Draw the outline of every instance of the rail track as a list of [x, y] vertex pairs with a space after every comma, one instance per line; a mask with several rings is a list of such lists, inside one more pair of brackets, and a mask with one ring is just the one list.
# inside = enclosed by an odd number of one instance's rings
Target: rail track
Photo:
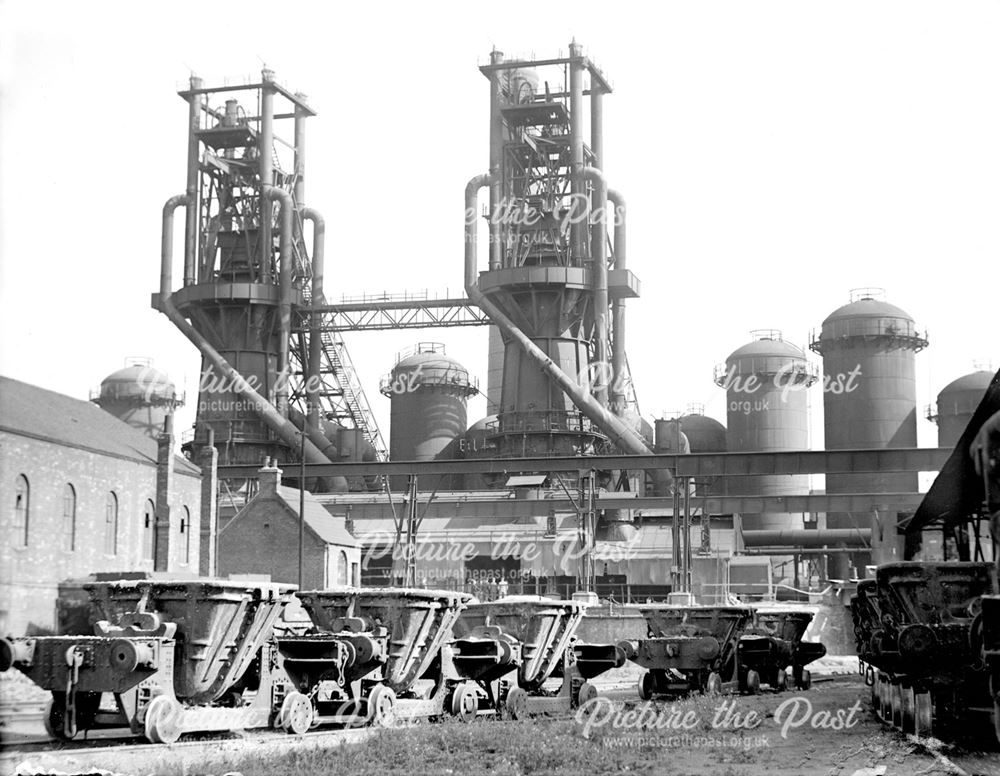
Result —
[[[139, 738], [122, 736], [127, 731], [104, 731], [105, 738], [65, 743], [46, 741], [40, 733], [8, 746], [0, 756], [0, 774], [58, 771], [64, 773], [91, 773], [96, 769], [128, 774], [151, 773], [225, 774], [250, 761], [265, 767], [293, 750], [305, 756], [311, 751], [325, 752], [346, 744], [361, 744], [379, 732], [377, 727], [348, 730], [321, 730], [293, 736], [282, 731], [256, 730], [225, 734], [191, 734], [175, 744], [148, 744]], [[840, 732], [798, 728], [785, 741], [771, 732], [772, 746], [744, 759], [740, 773], [764, 776], [785, 776], [789, 773], [827, 772], [850, 776], [859, 768], [886, 763], [885, 776], [920, 773], [930, 776], [1000, 776], [1000, 749], [977, 749], [969, 744], [946, 743], [930, 737], [905, 736], [875, 714], [865, 714], [861, 725], [852, 730]], [[856, 675], [819, 676], [811, 691], [764, 692], [753, 696], [720, 696], [737, 703], [740, 709], [757, 709], [767, 718], [782, 702], [795, 695], [806, 695], [818, 710], [844, 707], [858, 699], [865, 703], [868, 690]], [[543, 738], [550, 725], [565, 724], [569, 712], [523, 722], [491, 722], [483, 725], [483, 736], [496, 736], [494, 725], [530, 726]], [[674, 750], [670, 756], [697, 772], [715, 773], [714, 766], [699, 759], [712, 756], [695, 750]], [[639, 704], [634, 686], [626, 687], [619, 683], [601, 688], [601, 694], [633, 707]], [[658, 707], [704, 708], [705, 701], [699, 695], [686, 699], [656, 701]], [[420, 724], [414, 730], [426, 729], [429, 735], [440, 729], [438, 725]], [[653, 754], [629, 753], [622, 757], [649, 758]], [[885, 754], [868, 754], [885, 746]], [[31, 725], [40, 732], [40, 721]], [[839, 763], [841, 769], [828, 770]], [[764, 726], [774, 727], [769, 719]]]
[[58, 771], [64, 773], [92, 773], [96, 768], [117, 773], [224, 773], [230, 769], [226, 765], [236, 757], [265, 760], [292, 749], [302, 752], [359, 743], [376, 733], [375, 727], [362, 729], [317, 731], [291, 736], [282, 731], [257, 730], [223, 735], [203, 735], [169, 745], [149, 744], [136, 737], [127, 735], [67, 743], [37, 740], [5, 746], [0, 756], [0, 773], [5, 774]]

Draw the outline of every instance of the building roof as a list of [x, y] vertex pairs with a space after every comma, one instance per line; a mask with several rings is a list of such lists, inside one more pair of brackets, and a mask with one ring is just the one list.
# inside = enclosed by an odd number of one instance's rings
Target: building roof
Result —
[[840, 307], [831, 313], [823, 322], [826, 323], [845, 318], [896, 318], [913, 323], [913, 318], [906, 312], [900, 308], [883, 300], [865, 297]]
[[966, 391], [984, 394], [990, 385], [993, 377], [993, 373], [985, 370], [979, 370], [958, 378], [954, 380], [944, 387], [938, 394], [939, 398], [943, 396], [947, 398], [949, 394], [957, 393]]
[[[17, 380], [0, 376], [0, 430], [65, 446], [154, 466], [157, 460], [157, 441], [146, 434], [122, 421], [90, 402], [74, 398]], [[175, 455], [176, 472], [200, 477], [200, 469], [185, 458]]]
[[727, 362], [748, 357], [774, 356], [805, 360], [806, 356], [802, 349], [791, 343], [781, 339], [758, 338], [738, 348], [727, 357]]
[[[354, 547], [359, 545], [358, 541], [346, 528], [344, 518], [334, 516], [309, 492], [305, 491], [304, 513], [306, 526], [322, 541], [328, 544]], [[298, 519], [299, 513], [300, 493], [298, 489], [282, 486], [278, 486], [276, 493], [278, 498]], [[272, 495], [261, 492], [257, 495]]]
[[[547, 530], [547, 516], [515, 520], [500, 516], [493, 517], [473, 514], [453, 517], [429, 516], [423, 518], [417, 530], [418, 541], [437, 541], [508, 542], [512, 536], [522, 540], [543, 539]], [[395, 539], [396, 527], [393, 519], [384, 517], [374, 518], [356, 516], [354, 526], [360, 542], [367, 544], [392, 544]], [[557, 534], [577, 533], [576, 514], [557, 513], [555, 517]]]

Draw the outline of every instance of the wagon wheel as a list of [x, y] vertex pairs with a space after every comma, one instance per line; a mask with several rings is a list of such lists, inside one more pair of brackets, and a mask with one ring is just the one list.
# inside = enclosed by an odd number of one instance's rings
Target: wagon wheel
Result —
[[450, 710], [453, 715], [463, 722], [471, 722], [477, 715], [479, 702], [478, 695], [475, 688], [471, 683], [466, 682], [456, 686], [452, 693], [451, 697]]
[[706, 693], [709, 695], [719, 695], [722, 691], [722, 680], [720, 674], [714, 671], [709, 674], [706, 684]]
[[589, 682], [584, 682], [580, 687], [578, 693], [578, 706], [583, 706], [590, 701], [596, 699], [598, 695], [598, 691], [595, 685]]
[[902, 729], [902, 687], [898, 680], [891, 683], [890, 688], [890, 697], [891, 723], [898, 729]]
[[925, 691], [915, 692], [914, 705], [914, 734], [919, 737], [927, 737], [931, 735], [933, 724], [933, 707], [932, 696], [929, 691]]
[[811, 672], [807, 669], [800, 669], [796, 678], [796, 685], [798, 689], [805, 690], [809, 690], [811, 687]]
[[901, 728], [904, 733], [911, 734], [915, 732], [915, 709], [916, 703], [915, 698], [916, 694], [912, 685], [902, 686], [900, 691], [901, 707], [900, 717], [901, 721]]
[[785, 669], [778, 669], [773, 687], [774, 691], [781, 692], [787, 689], [787, 673]]
[[648, 701], [652, 698], [654, 690], [654, 678], [651, 671], [646, 671], [639, 676], [638, 683], [638, 693], [641, 700]]
[[395, 718], [395, 710], [396, 696], [392, 689], [382, 684], [377, 684], [372, 689], [368, 697], [368, 719], [372, 724], [385, 727], [391, 726]]
[[891, 681], [887, 676], [883, 676], [881, 680], [880, 703], [881, 719], [891, 722], [892, 718], [892, 704]]
[[45, 707], [43, 721], [46, 732], [54, 739], [62, 741], [70, 741], [75, 736], [67, 736], [65, 729], [65, 693], [52, 693]]
[[503, 706], [508, 716], [512, 719], [517, 720], [526, 718], [527, 714], [527, 707], [528, 695], [527, 691], [520, 687], [513, 687], [508, 692], [504, 700]]
[[994, 671], [990, 676], [988, 682], [988, 688], [994, 699], [992, 717], [994, 728], [994, 734], [998, 742], [1000, 742], [1000, 672]]
[[747, 694], [754, 695], [758, 694], [760, 689], [760, 677], [757, 671], [751, 669], [747, 671], [744, 681], [744, 690]]
[[154, 698], [146, 708], [144, 722], [144, 730], [145, 736], [151, 743], [160, 743], [171, 744], [177, 741], [183, 731], [182, 721], [183, 713], [183, 707], [176, 699], [167, 695], [161, 695]]
[[308, 731], [312, 725], [314, 717], [314, 711], [309, 697], [297, 691], [293, 691], [286, 696], [278, 716], [280, 727], [288, 733], [302, 734]]

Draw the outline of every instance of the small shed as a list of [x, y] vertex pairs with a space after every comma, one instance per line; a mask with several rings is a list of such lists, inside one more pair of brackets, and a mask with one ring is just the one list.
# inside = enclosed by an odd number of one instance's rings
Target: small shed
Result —
[[[280, 485], [282, 471], [277, 466], [265, 465], [259, 472], [259, 490], [220, 532], [218, 543], [220, 576], [240, 574], [268, 575], [273, 582], [298, 583], [300, 515], [300, 490]], [[307, 490], [304, 495], [303, 589], [326, 589], [360, 584], [360, 544], [345, 526], [345, 517], [335, 517]]]

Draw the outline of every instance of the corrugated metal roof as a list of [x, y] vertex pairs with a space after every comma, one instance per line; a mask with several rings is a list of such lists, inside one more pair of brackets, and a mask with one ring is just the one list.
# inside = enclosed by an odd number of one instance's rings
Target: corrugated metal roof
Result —
[[[155, 466], [157, 457], [157, 441], [91, 403], [7, 377], [0, 377], [0, 430], [57, 444]], [[200, 476], [200, 469], [182, 456], [175, 456], [177, 473]]]
[[[529, 521], [513, 523], [501, 518], [490, 519], [479, 517], [442, 518], [430, 517], [424, 519], [417, 531], [418, 541], [429, 543], [472, 541], [477, 543], [538, 542], [548, 544], [577, 536], [577, 519], [575, 515], [556, 515], [556, 537], [547, 536], [545, 521]], [[633, 542], [617, 543], [599, 541], [594, 544], [594, 559], [611, 560], [669, 558], [672, 551], [671, 529], [669, 524], [647, 524], [640, 529]], [[362, 544], [390, 544], [395, 538], [395, 526], [391, 519], [367, 519], [355, 521], [355, 531]], [[712, 551], [721, 551], [728, 554], [733, 551], [733, 528], [711, 528]], [[693, 541], [699, 541], [698, 526], [692, 529]]]
[[546, 484], [548, 480], [548, 475], [542, 474], [534, 474], [532, 475], [516, 475], [509, 477], [506, 483], [506, 488], [527, 487], [540, 487]]
[[[643, 525], [631, 542], [596, 542], [593, 553], [594, 559], [618, 561], [632, 559], [652, 559], [669, 558], [672, 553], [672, 531], [669, 524]], [[730, 555], [733, 550], [733, 529], [712, 527], [710, 531], [711, 535], [711, 545], [713, 552], [720, 551]], [[693, 543], [700, 542], [699, 527], [694, 525], [691, 534]]]
[[[312, 494], [306, 491], [304, 505], [305, 522], [308, 528], [323, 542], [342, 546], [355, 547], [359, 544], [358, 540], [347, 531], [344, 519], [332, 516]], [[299, 513], [300, 491], [291, 487], [280, 486], [277, 490], [278, 497], [293, 514], [298, 519]], [[253, 498], [244, 509], [249, 508], [253, 503]], [[234, 520], [239, 518], [238, 514]]]
[[[519, 522], [511, 522], [508, 518], [475, 516], [427, 517], [421, 521], [417, 533], [419, 541], [484, 541], [503, 540], [508, 537], [543, 539], [547, 528], [545, 520], [525, 519]], [[395, 524], [391, 518], [367, 519], [355, 519], [355, 532], [363, 543], [391, 543], [395, 536]], [[576, 533], [576, 516], [559, 514], [556, 518], [557, 533]]]

